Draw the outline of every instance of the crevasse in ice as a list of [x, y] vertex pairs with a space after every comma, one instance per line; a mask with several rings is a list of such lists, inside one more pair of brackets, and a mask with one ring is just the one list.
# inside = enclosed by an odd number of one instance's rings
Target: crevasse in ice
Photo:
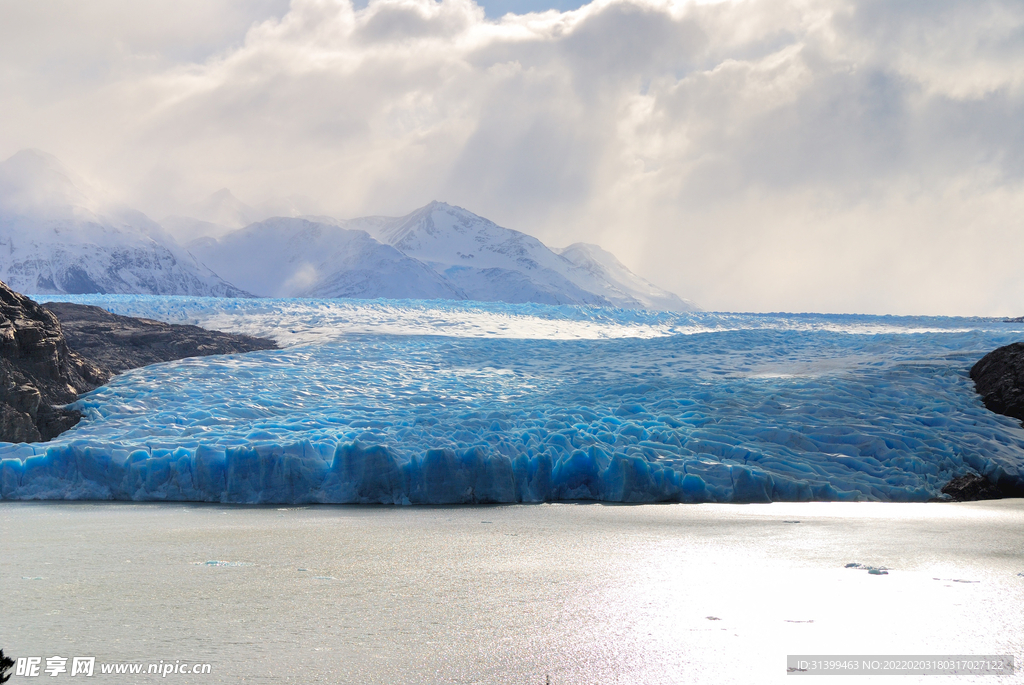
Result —
[[785, 500], [927, 500], [952, 477], [971, 471], [1019, 482], [1024, 471], [1024, 433], [1017, 422], [984, 409], [966, 372], [986, 351], [1020, 338], [1023, 326], [986, 319], [809, 315], [676, 314], [573, 307], [394, 301], [243, 300], [141, 296], [79, 296], [66, 299], [99, 305], [119, 313], [275, 337], [283, 350], [164, 363], [126, 373], [76, 402], [87, 418], [52, 443], [0, 446], [0, 494], [5, 499], [109, 499], [276, 503], [466, 503], [570, 500], [721, 502]]

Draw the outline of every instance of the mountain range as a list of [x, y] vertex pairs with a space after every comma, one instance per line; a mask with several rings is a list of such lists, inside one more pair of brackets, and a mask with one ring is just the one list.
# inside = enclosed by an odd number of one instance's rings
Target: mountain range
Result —
[[496, 301], [519, 303], [571, 304], [683, 311], [696, 310], [697, 306], [642, 279], [597, 245], [578, 243], [560, 250], [550, 248], [528, 234], [502, 227], [462, 208], [435, 201], [403, 217], [368, 217], [346, 220], [315, 216], [260, 218], [260, 212], [240, 202], [226, 188], [190, 208], [192, 216], [170, 216], [158, 224], [140, 212], [106, 201], [50, 154], [27, 149], [0, 163], [0, 278], [18, 291], [41, 294], [98, 292], [241, 297], [394, 298]]
[[167, 231], [140, 212], [105, 201], [51, 155], [34, 150], [24, 150], [0, 164], [0, 279], [20, 293], [93, 293], [219, 296], [233, 297], [250, 295], [223, 280], [178, 244]]

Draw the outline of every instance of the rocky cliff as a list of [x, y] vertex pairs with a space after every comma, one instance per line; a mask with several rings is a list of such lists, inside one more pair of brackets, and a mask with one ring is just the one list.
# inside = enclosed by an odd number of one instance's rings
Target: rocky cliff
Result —
[[194, 326], [172, 325], [150, 320], [118, 316], [96, 307], [64, 303], [53, 303], [43, 306], [16, 292], [0, 281], [0, 442], [46, 442], [74, 425], [82, 418], [80, 412], [61, 406], [75, 401], [80, 393], [89, 391], [105, 383], [116, 373], [154, 363], [204, 355], [235, 353], [277, 348], [271, 340], [211, 331]]
[[[971, 368], [970, 375], [985, 406], [993, 412], [1024, 421], [1024, 343], [1014, 343], [989, 352]], [[1009, 496], [1024, 497], [1024, 489], [1017, 483], [1006, 481], [986, 483], [976, 479], [972, 482], [969, 478], [962, 482], [954, 481], [946, 486], [952, 490], [942, 489], [956, 499], [989, 499]]]
[[115, 315], [99, 307], [63, 302], [52, 302], [42, 305], [58, 318], [69, 346], [78, 353], [115, 373], [156, 363], [198, 356], [243, 353], [257, 350], [276, 349], [277, 345], [271, 340], [204, 329], [196, 326], [172, 324], [146, 319]]
[[76, 411], [59, 407], [75, 400], [79, 393], [93, 389], [109, 380], [110, 372], [69, 349], [58, 320], [53, 314], [35, 302], [0, 283], [0, 440], [11, 442], [46, 441], [76, 424], [82, 415]]
[[1024, 343], [1015, 343], [997, 349], [987, 354], [972, 367], [970, 375], [975, 382], [977, 391], [986, 407], [992, 411], [1024, 421]]

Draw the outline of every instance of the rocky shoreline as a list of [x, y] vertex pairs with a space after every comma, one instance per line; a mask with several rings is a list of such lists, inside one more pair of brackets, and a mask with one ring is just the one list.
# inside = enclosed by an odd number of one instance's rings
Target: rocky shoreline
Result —
[[[1024, 423], [1024, 343], [1013, 343], [988, 353], [972, 366], [970, 375], [985, 407], [993, 412], [1013, 418]], [[950, 481], [942, 490], [956, 501], [971, 501], [1012, 497], [1024, 497], [1024, 488], [1019, 483], [1008, 480], [991, 481], [983, 477], [970, 474]]]
[[204, 355], [238, 353], [277, 348], [272, 340], [205, 330], [195, 326], [176, 325], [115, 315], [96, 307], [64, 303], [52, 303], [44, 306], [0, 283], [0, 442], [46, 442], [75, 425], [81, 418], [80, 412], [63, 406], [76, 400], [80, 394], [101, 386], [117, 373], [154, 363]]
[[77, 399], [79, 393], [91, 390], [106, 382], [111, 376], [110, 372], [71, 350], [66, 341], [57, 318], [37, 303], [0, 284], [0, 440], [11, 442], [32, 442], [49, 440], [77, 423], [81, 417], [79, 412], [60, 407]]
[[204, 329], [191, 325], [170, 324], [148, 319], [115, 315], [99, 307], [63, 302], [52, 302], [41, 305], [54, 314], [59, 321], [68, 344], [72, 350], [114, 374], [151, 364], [198, 356], [242, 353], [260, 350], [278, 349], [273, 340]]
[[987, 354], [971, 368], [970, 375], [985, 406], [991, 411], [1024, 421], [1024, 341], [1001, 347]]

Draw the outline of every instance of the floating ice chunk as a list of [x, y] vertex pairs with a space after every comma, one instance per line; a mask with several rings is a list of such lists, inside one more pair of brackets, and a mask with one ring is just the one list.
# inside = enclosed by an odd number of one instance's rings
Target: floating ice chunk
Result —
[[872, 575], [887, 575], [889, 569], [886, 567], [877, 567], [860, 564], [855, 562], [845, 564], [845, 568], [852, 568], [865, 570]]

